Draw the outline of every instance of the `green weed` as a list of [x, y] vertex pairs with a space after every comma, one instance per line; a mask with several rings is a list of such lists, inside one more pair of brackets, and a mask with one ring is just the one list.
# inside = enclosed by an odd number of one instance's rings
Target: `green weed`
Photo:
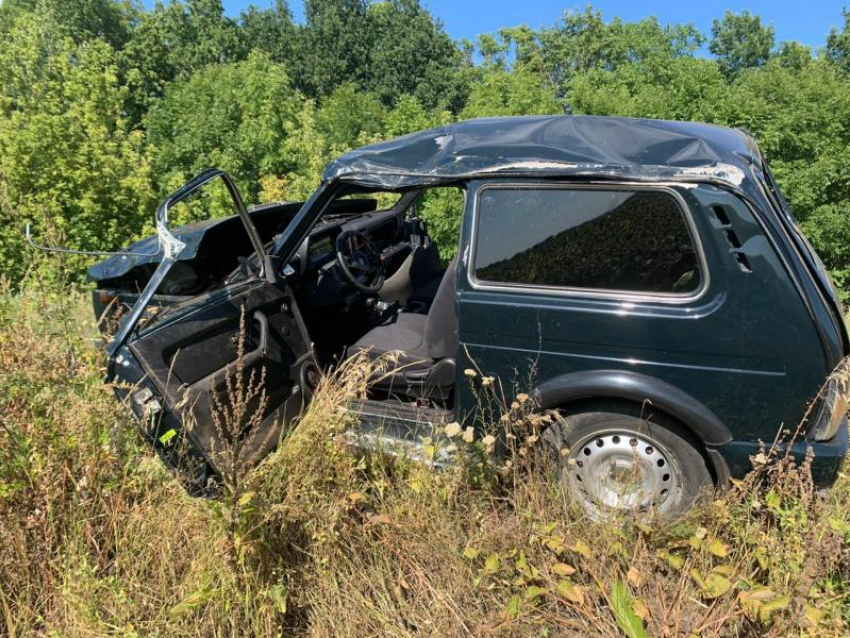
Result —
[[[807, 467], [769, 450], [755, 458], [755, 472], [678, 523], [665, 525], [626, 520], [617, 525], [592, 522], [538, 463], [533, 452], [545, 415], [534, 415], [520, 392], [491, 415], [491, 429], [469, 431], [450, 423], [433, 446], [453, 446], [458, 463], [436, 472], [413, 460], [353, 449], [342, 435], [351, 419], [340, 406], [364, 391], [371, 370], [359, 361], [325, 379], [308, 411], [271, 456], [249, 472], [231, 472], [221, 499], [189, 498], [133, 430], [135, 425], [101, 382], [103, 357], [91, 340], [96, 333], [84, 295], [44, 291], [0, 295], [0, 636], [374, 636], [810, 636], [846, 635], [850, 629], [850, 487], [846, 477], [825, 494], [813, 489]], [[496, 433], [511, 434], [507, 460], [496, 458]], [[258, 379], [234, 393], [260, 392]], [[238, 423], [250, 422], [250, 416], [236, 414]]]

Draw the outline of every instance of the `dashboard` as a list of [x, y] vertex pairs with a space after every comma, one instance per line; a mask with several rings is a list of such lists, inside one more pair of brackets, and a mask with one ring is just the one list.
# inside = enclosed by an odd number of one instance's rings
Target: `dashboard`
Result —
[[319, 220], [290, 263], [296, 277], [292, 282], [302, 309], [309, 314], [311, 308], [324, 308], [337, 304], [350, 304], [362, 299], [362, 294], [347, 281], [337, 267], [336, 240], [343, 232], [356, 231], [365, 234], [380, 253], [388, 275], [395, 271], [410, 251], [409, 233], [405, 231], [404, 215], [398, 211], [374, 211], [360, 214], [331, 214]]

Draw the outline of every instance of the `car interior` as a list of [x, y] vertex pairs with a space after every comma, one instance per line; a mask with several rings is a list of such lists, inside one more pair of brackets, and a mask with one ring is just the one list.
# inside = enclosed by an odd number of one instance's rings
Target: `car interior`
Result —
[[[274, 265], [286, 286], [267, 293], [280, 300], [291, 295], [297, 305], [299, 335], [280, 333], [281, 345], [292, 345], [294, 339], [310, 349], [320, 370], [331, 370], [353, 356], [380, 359], [368, 399], [403, 408], [451, 409], [458, 343], [455, 295], [456, 262], [443, 260], [419, 212], [428, 206], [449, 210], [460, 220], [464, 198], [461, 188], [443, 187], [397, 193], [350, 192], [329, 202], [287, 264]], [[249, 293], [244, 286], [259, 269], [257, 254], [253, 252], [242, 221], [236, 216], [226, 216], [181, 227], [179, 233], [193, 250], [173, 265], [155, 292], [138, 325], [140, 331], [132, 347], [136, 356], [163, 373], [161, 384], [168, 387], [176, 379], [187, 386], [206, 387], [204, 379], [236, 361], [233, 304], [247, 304], [254, 320], [247, 322], [247, 344], [263, 343], [269, 330], [284, 330], [280, 306], [263, 305], [263, 292]], [[119, 256], [106, 263], [109, 277], [95, 277], [94, 304], [103, 331], [110, 333], [137, 301], [155, 269], [155, 259], [126, 260]], [[301, 202], [282, 202], [255, 207], [247, 212], [267, 253], [301, 207]], [[293, 375], [287, 356], [270, 344], [266, 373]], [[300, 362], [301, 386], [311, 392], [320, 376], [314, 365]], [[177, 326], [167, 318], [190, 317]], [[270, 403], [287, 398], [270, 396]], [[203, 206], [193, 212], [203, 214]]]
[[457, 319], [454, 306], [456, 259], [444, 264], [424, 222], [417, 216], [417, 203], [422, 201], [422, 192], [404, 194], [392, 208], [348, 214], [339, 207], [321, 217], [287, 266], [287, 280], [294, 292], [320, 366], [328, 368], [349, 357], [364, 356], [373, 360], [382, 358], [381, 372], [376, 373], [371, 391], [376, 399], [396, 398], [425, 405], [447, 406], [451, 401], [456, 369]]

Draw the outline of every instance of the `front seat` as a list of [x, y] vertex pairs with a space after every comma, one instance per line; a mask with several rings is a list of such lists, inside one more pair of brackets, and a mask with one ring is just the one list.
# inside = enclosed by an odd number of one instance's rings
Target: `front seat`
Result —
[[388, 358], [389, 369], [384, 373], [376, 374], [373, 389], [414, 398], [430, 398], [447, 400], [454, 384], [458, 343], [458, 322], [455, 308], [457, 261], [456, 256], [450, 263], [439, 285], [427, 315], [405, 312], [398, 313], [389, 321], [374, 328], [346, 350], [349, 357], [365, 352], [372, 361], [389, 353], [397, 353], [398, 361], [394, 361], [394, 356]]
[[414, 248], [394, 274], [386, 279], [379, 293], [382, 300], [389, 302], [397, 302], [409, 309], [413, 309], [417, 312], [426, 313], [430, 307], [445, 273], [445, 269], [441, 265], [438, 247], [432, 241], [427, 242]]

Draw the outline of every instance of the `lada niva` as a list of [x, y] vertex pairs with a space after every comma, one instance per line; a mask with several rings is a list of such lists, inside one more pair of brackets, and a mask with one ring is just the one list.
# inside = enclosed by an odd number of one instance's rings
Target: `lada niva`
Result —
[[[813, 453], [812, 471], [818, 486], [833, 483], [849, 446], [842, 387], [830, 374], [848, 354], [848, 337], [839, 298], [822, 263], [800, 231], [753, 138], [745, 132], [706, 124], [604, 117], [556, 116], [497, 118], [466, 121], [359, 148], [332, 161], [308, 201], [246, 208], [231, 177], [218, 169], [203, 172], [161, 203], [156, 214], [157, 234], [90, 268], [98, 316], [108, 307], [123, 311], [108, 347], [108, 377], [142, 422], [143, 431], [167, 462], [179, 467], [191, 456], [198, 485], [216, 475], [214, 408], [232, 374], [263, 369], [267, 397], [254, 441], [258, 458], [273, 448], [284, 428], [305, 408], [322, 372], [353, 356], [379, 357], [395, 352], [392, 365], [356, 407], [363, 428], [415, 444], [426, 424], [473, 421], [477, 398], [464, 371], [470, 368], [508, 383], [528, 378], [527, 393], [535, 409], [557, 414], [545, 438], [566, 452], [555, 461], [565, 486], [589, 508], [651, 510], [672, 518], [687, 509], [701, 492], [747, 474], [762, 442], [770, 444], [781, 427], [801, 430], [787, 448], [798, 457]], [[447, 190], [457, 193], [459, 230], [456, 245], [437, 247], [419, 213], [421, 201]], [[176, 210], [213, 182], [223, 183], [232, 216], [176, 228]], [[237, 365], [240, 323], [244, 322], [244, 359]]]

